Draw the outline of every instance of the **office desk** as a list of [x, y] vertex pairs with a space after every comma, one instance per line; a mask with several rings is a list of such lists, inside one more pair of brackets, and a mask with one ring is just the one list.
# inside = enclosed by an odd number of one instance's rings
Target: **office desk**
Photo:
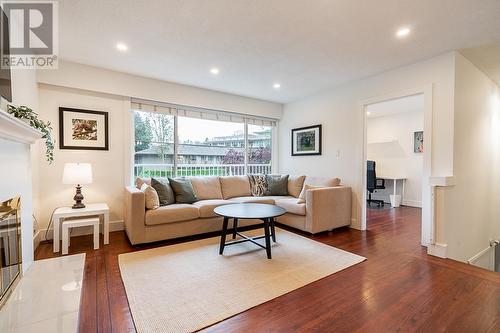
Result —
[[402, 189], [400, 197], [400, 203], [402, 203], [404, 198], [405, 184], [407, 177], [399, 175], [377, 175], [377, 178], [381, 178], [385, 180], [391, 180], [393, 183], [393, 190], [394, 200], [391, 200], [391, 206], [394, 207], [399, 207], [398, 200], [397, 187], [397, 183], [398, 181], [402, 181]]

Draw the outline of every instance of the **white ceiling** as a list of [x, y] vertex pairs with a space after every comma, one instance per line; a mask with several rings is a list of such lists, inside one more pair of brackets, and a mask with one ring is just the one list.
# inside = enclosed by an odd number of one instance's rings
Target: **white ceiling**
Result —
[[500, 86], [500, 43], [494, 44], [460, 50], [460, 52], [479, 68]]
[[[373, 1], [351, 0], [184, 0], [64, 0], [60, 2], [60, 58], [67, 60], [107, 68], [139, 75], [284, 103], [299, 99], [326, 88], [430, 57], [451, 50], [471, 47], [500, 41], [500, 0], [381, 0]], [[411, 26], [412, 32], [408, 38], [401, 40], [394, 38], [395, 31], [402, 26]], [[119, 41], [128, 44], [129, 50], [124, 53], [117, 52], [115, 45]], [[220, 74], [215, 78], [208, 70], [213, 66], [220, 68]], [[281, 82], [281, 89], [277, 91], [272, 88], [273, 82]]]
[[366, 111], [369, 112], [368, 117], [373, 118], [380, 117], [409, 112], [424, 112], [424, 96], [425, 95], [421, 94], [400, 98], [369, 105], [366, 107]]

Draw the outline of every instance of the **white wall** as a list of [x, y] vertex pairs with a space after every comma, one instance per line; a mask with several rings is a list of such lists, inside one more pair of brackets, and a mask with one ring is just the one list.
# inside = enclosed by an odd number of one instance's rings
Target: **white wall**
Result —
[[443, 236], [448, 246], [447, 254], [449, 258], [465, 261], [489, 245], [489, 239], [500, 238], [500, 100], [499, 87], [482, 72], [458, 53], [456, 60], [454, 148], [454, 168], [457, 185], [447, 191], [447, 203], [449, 207]]
[[70, 62], [60, 61], [58, 70], [46, 70], [38, 72], [38, 82], [122, 96], [132, 97], [150, 100], [225, 111], [276, 118], [280, 118], [282, 113], [282, 104], [270, 102], [226, 93], [169, 82], [152, 79], [90, 66]]
[[[421, 207], [422, 195], [423, 157], [423, 153], [414, 153], [413, 146], [413, 140], [414, 132], [419, 131], [423, 131], [424, 124], [423, 111], [406, 112], [378, 117], [372, 117], [374, 112], [368, 117], [367, 124], [367, 159], [376, 161], [376, 167], [377, 177], [382, 175], [406, 177], [404, 199], [403, 204], [408, 206]], [[375, 199], [381, 199], [389, 203], [389, 195], [393, 193], [393, 185], [390, 181], [386, 181], [386, 190], [378, 190], [371, 196]], [[397, 191], [402, 191], [399, 187]]]
[[125, 155], [130, 147], [131, 141], [127, 127], [130, 102], [127, 98], [119, 96], [92, 92], [69, 88], [39, 84], [40, 106], [39, 110], [41, 118], [52, 123], [54, 135], [58, 142], [59, 125], [59, 107], [70, 107], [109, 112], [109, 151], [59, 150], [59, 142], [56, 143], [55, 159], [52, 165], [45, 161], [45, 156], [41, 153], [39, 168], [39, 198], [40, 202], [39, 221], [41, 230], [46, 228], [52, 211], [59, 206], [72, 205], [75, 188], [71, 186], [62, 184], [62, 176], [65, 163], [74, 162], [86, 162], [92, 164], [93, 172], [93, 184], [83, 185], [84, 202], [106, 202], [110, 207], [110, 221], [121, 221], [123, 217], [123, 189], [125, 182]]
[[[360, 223], [363, 194], [363, 170], [364, 112], [361, 106], [364, 101], [372, 98], [423, 87], [432, 84], [433, 108], [432, 173], [436, 175], [453, 175], [453, 100], [454, 78], [454, 53], [449, 53], [412, 65], [396, 69], [362, 80], [329, 89], [314, 96], [285, 105], [279, 128], [280, 162], [280, 172], [294, 174], [307, 174], [321, 176], [339, 176], [343, 183], [353, 188], [353, 227], [360, 228]], [[323, 124], [323, 156], [290, 156], [290, 132], [292, 128], [301, 127], [316, 124]]]

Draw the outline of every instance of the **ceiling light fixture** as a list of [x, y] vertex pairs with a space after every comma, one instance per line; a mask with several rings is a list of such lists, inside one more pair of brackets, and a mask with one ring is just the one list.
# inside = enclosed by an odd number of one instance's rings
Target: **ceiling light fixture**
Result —
[[369, 111], [367, 111], [366, 114], [368, 116], [372, 113]]
[[122, 43], [118, 43], [117, 42], [116, 47], [118, 50], [123, 52], [128, 50], [128, 46], [126, 44]]
[[280, 83], [274, 83], [273, 86], [274, 89], [279, 89], [281, 87]]
[[411, 32], [410, 28], [406, 27], [402, 28], [401, 27], [398, 31], [397, 29], [396, 35], [398, 38], [402, 38], [408, 36], [410, 33]]
[[210, 71], [213, 75], [218, 75], [219, 73], [219, 69], [214, 67], [215, 68], [211, 68]]

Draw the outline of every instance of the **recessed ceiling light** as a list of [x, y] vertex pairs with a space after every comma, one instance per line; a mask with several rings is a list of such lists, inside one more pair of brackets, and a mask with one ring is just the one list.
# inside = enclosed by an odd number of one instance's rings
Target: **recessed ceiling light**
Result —
[[116, 47], [119, 51], [126, 51], [128, 50], [128, 46], [126, 44], [122, 43], [118, 43], [117, 42]]
[[279, 89], [281, 87], [280, 83], [274, 83], [273, 86], [274, 89]]
[[368, 116], [372, 113], [369, 111], [367, 111], [366, 114]]
[[211, 68], [210, 71], [213, 75], [215, 75], [219, 74], [219, 69], [214, 67], [215, 68]]
[[399, 38], [405, 37], [409, 35], [411, 31], [410, 28], [406, 27], [405, 27], [397, 30], [396, 35]]

